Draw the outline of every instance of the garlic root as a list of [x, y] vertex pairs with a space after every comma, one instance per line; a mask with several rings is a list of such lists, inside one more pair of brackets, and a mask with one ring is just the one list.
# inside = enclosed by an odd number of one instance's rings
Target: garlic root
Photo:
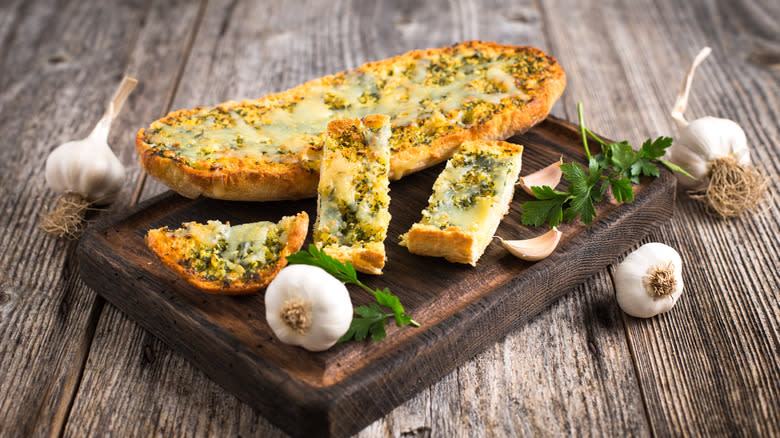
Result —
[[41, 215], [40, 227], [46, 232], [60, 238], [71, 240], [78, 239], [83, 230], [83, 220], [90, 203], [79, 194], [71, 193], [58, 196], [55, 208]]
[[497, 236], [503, 245], [512, 255], [523, 260], [532, 261], [542, 260], [548, 256], [556, 249], [562, 234], [555, 226], [551, 230], [542, 235], [530, 239], [520, 240], [506, 240]]
[[521, 177], [518, 183], [525, 192], [533, 196], [534, 194], [531, 187], [536, 186], [548, 186], [554, 189], [558, 186], [562, 177], [562, 172], [560, 167], [563, 163], [562, 156], [558, 161], [544, 168], [523, 177]]
[[740, 164], [733, 156], [717, 158], [711, 163], [710, 179], [707, 188], [689, 192], [691, 198], [705, 203], [709, 212], [723, 219], [741, 216], [743, 213], [754, 210], [761, 204], [769, 187], [769, 179], [763, 174], [758, 171], [751, 165]]

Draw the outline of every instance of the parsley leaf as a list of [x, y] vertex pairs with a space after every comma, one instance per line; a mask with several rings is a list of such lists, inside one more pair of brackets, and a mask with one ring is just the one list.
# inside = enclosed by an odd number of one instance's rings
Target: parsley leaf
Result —
[[563, 214], [562, 210], [563, 206], [569, 199], [569, 193], [554, 190], [548, 186], [533, 186], [532, 190], [538, 201], [531, 201], [524, 203], [522, 207], [523, 213], [521, 217], [521, 222], [525, 225], [539, 226], [547, 222], [553, 227], [558, 225], [563, 220]]
[[345, 334], [337, 342], [345, 342], [353, 339], [357, 341], [362, 341], [370, 333], [373, 341], [376, 342], [380, 341], [386, 337], [385, 323], [388, 316], [376, 303], [372, 303], [368, 306], [359, 306], [354, 309], [355, 313], [361, 316], [361, 318], [353, 318], [349, 328]]
[[638, 152], [641, 157], [651, 160], [660, 158], [664, 155], [666, 150], [672, 145], [673, 139], [669, 137], [664, 137], [662, 136], [653, 141], [651, 139], [647, 139], [643, 144]]
[[[357, 274], [353, 266], [350, 262], [343, 263], [330, 256], [314, 245], [310, 244], [307, 251], [302, 250], [288, 256], [287, 259], [290, 264], [305, 264], [320, 267], [343, 283], [354, 284], [373, 294], [378, 301], [367, 306], [359, 306], [354, 309], [355, 313], [362, 318], [353, 318], [349, 329], [339, 341], [341, 342], [353, 339], [360, 341], [366, 338], [369, 331], [373, 341], [378, 342], [386, 337], [385, 324], [387, 318], [394, 317], [397, 326], [410, 325], [419, 327], [419, 324], [407, 315], [398, 297], [389, 292], [389, 288], [373, 290], [364, 284], [357, 278]], [[385, 313], [379, 305], [389, 308], [393, 313]]]
[[[582, 107], [582, 103], [578, 103], [578, 113], [583, 144], [588, 162], [588, 169], [577, 163], [565, 163], [560, 166], [565, 181], [569, 183], [566, 193], [547, 186], [531, 187], [536, 200], [525, 202], [521, 207], [523, 213], [521, 219], [524, 225], [539, 226], [546, 223], [551, 227], [579, 218], [587, 226], [596, 218], [595, 203], [601, 201], [607, 190], [611, 190], [617, 202], [630, 202], [634, 201], [633, 184], [638, 184], [641, 176], [658, 177], [660, 173], [656, 163], [660, 163], [672, 170], [691, 176], [684, 169], [661, 158], [674, 141], [668, 137], [660, 137], [646, 140], [639, 149], [635, 150], [627, 141], [608, 143], [596, 135], [585, 126]], [[587, 142], [590, 137], [601, 145], [601, 153], [592, 156]]]

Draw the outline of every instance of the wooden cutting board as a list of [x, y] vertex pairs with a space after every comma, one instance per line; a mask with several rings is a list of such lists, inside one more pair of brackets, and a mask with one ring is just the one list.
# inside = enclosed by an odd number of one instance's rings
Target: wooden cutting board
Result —
[[[360, 276], [370, 287], [387, 288], [399, 296], [407, 311], [422, 326], [399, 328], [389, 322], [385, 341], [338, 344], [326, 352], [314, 353], [278, 342], [266, 323], [263, 293], [236, 297], [207, 295], [181, 280], [165, 268], [144, 244], [145, 231], [163, 226], [177, 227], [184, 221], [229, 220], [232, 224], [277, 219], [306, 209], [312, 220], [316, 217], [315, 200], [255, 203], [183, 198], [171, 192], [146, 201], [126, 213], [92, 225], [82, 239], [78, 249], [82, 279], [102, 296], [187, 358], [218, 383], [254, 407], [280, 428], [295, 436], [347, 436], [358, 431], [501, 338], [593, 274], [606, 268], [660, 223], [672, 217], [675, 195], [675, 178], [668, 171], [638, 187], [635, 202], [619, 206], [605, 201], [596, 206], [599, 219], [588, 227], [573, 223], [560, 226], [563, 236], [556, 252], [546, 259], [533, 263], [515, 259], [494, 240], [475, 268], [411, 254], [397, 240], [419, 217], [443, 164], [391, 183], [391, 222], [386, 243], [388, 259], [383, 277]], [[563, 156], [565, 161], [586, 161], [577, 127], [561, 120], [549, 119], [525, 134], [508, 140], [525, 145], [522, 175], [542, 168]], [[520, 205], [531, 198], [518, 188], [509, 212], [495, 234], [506, 239], [524, 239], [545, 231], [522, 227]], [[369, 303], [372, 297], [358, 287], [348, 286], [355, 306]]]

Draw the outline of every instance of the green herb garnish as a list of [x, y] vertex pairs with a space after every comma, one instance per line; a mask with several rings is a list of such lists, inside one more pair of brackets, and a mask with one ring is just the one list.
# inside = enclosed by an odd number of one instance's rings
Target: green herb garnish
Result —
[[[368, 306], [359, 306], [354, 309], [355, 313], [361, 317], [354, 317], [347, 332], [338, 341], [342, 342], [354, 339], [360, 341], [366, 338], [370, 334], [373, 341], [378, 342], [386, 337], [385, 326], [387, 318], [394, 318], [397, 326], [412, 325], [416, 327], [421, 325], [406, 314], [398, 297], [390, 293], [389, 288], [379, 289], [371, 289], [360, 281], [354, 268], [350, 262], [344, 263], [329, 256], [314, 245], [310, 244], [307, 251], [302, 250], [286, 257], [290, 264], [305, 264], [320, 267], [340, 281], [344, 283], [357, 285], [375, 296], [377, 302], [373, 302]], [[389, 309], [393, 313], [387, 313], [382, 307]]]
[[[690, 176], [684, 169], [668, 161], [661, 159], [667, 148], [672, 145], [673, 140], [668, 137], [659, 137], [654, 140], [648, 138], [636, 152], [627, 141], [608, 143], [601, 139], [585, 126], [581, 101], [578, 105], [578, 112], [581, 136], [588, 161], [587, 169], [578, 163], [565, 163], [560, 166], [564, 178], [569, 184], [567, 191], [559, 191], [547, 186], [535, 186], [531, 188], [536, 199], [523, 204], [522, 224], [526, 225], [539, 226], [547, 223], [550, 227], [579, 218], [585, 225], [589, 225], [596, 217], [594, 203], [600, 201], [609, 188], [618, 202], [634, 202], [633, 185], [639, 183], [640, 175], [659, 177], [659, 172], [656, 162], [663, 164], [672, 170]], [[588, 136], [597, 141], [601, 146], [601, 153], [592, 156], [588, 146]]]

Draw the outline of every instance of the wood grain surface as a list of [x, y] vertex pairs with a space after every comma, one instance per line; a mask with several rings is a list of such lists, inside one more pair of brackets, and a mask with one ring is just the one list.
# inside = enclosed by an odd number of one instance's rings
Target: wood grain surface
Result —
[[[555, 56], [568, 72], [568, 88], [553, 114], [574, 121], [576, 101], [584, 102], [589, 128], [637, 144], [649, 136], [678, 135], [668, 114], [690, 59], [705, 44], [715, 49], [696, 74], [687, 117], [711, 115], [734, 119], [745, 129], [754, 159], [772, 176], [774, 192], [780, 163], [778, 125], [780, 113], [780, 4], [761, 0], [631, 1], [580, 2], [571, 0], [382, 2], [86, 1], [9, 0], [0, 3], [0, 126], [2, 130], [0, 249], [0, 436], [285, 436], [278, 428], [207, 378], [201, 371], [102, 300], [79, 279], [73, 243], [57, 242], [37, 229], [37, 218], [54, 194], [43, 185], [43, 162], [47, 153], [61, 142], [85, 136], [99, 117], [123, 73], [141, 80], [113, 128], [110, 141], [130, 174], [116, 212], [131, 205], [139, 172], [131, 141], [136, 130], [168, 110], [279, 91], [306, 80], [415, 48], [434, 47], [474, 38], [537, 46]], [[760, 213], [729, 221], [712, 219], [700, 205], [679, 192], [675, 217], [644, 240], [668, 243], [680, 251], [685, 264], [686, 293], [672, 312], [646, 321], [624, 316], [616, 305], [609, 267], [548, 309], [359, 433], [361, 437], [389, 436], [654, 435], [720, 435], [775, 436], [780, 435], [780, 299], [778, 197]], [[149, 180], [139, 195], [146, 200], [164, 188]]]

